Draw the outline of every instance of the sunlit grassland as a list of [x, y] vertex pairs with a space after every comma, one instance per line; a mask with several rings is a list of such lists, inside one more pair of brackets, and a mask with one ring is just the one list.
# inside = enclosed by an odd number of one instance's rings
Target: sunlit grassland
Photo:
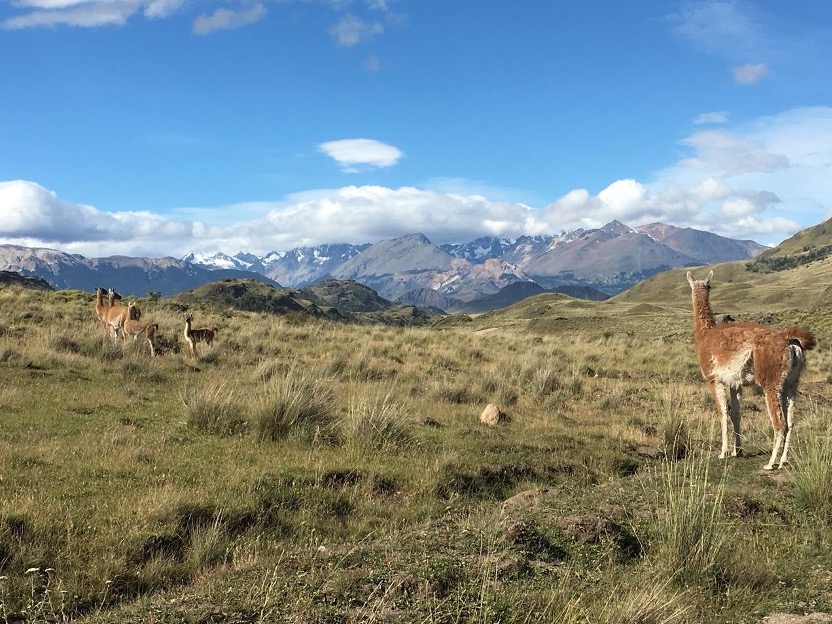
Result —
[[[471, 323], [419, 329], [290, 322], [276, 316], [208, 309], [194, 309], [195, 325], [218, 325], [217, 343], [192, 361], [182, 341], [183, 311], [174, 301], [139, 301], [145, 319], [159, 322], [163, 355], [151, 359], [145, 344], [113, 345], [96, 322], [90, 296], [72, 292], [41, 294], [11, 289], [0, 291], [0, 602], [4, 615], [37, 621], [79, 618], [100, 622], [157, 621], [696, 622], [717, 611], [721, 621], [756, 622], [772, 610], [831, 610], [829, 560], [830, 353], [822, 336], [802, 382], [792, 467], [772, 474], [759, 471], [770, 451], [771, 431], [759, 392], [743, 390], [745, 458], [717, 461], [718, 425], [692, 350], [688, 313], [682, 306], [581, 302], [560, 297], [536, 298], [523, 308], [478, 317]], [[493, 401], [509, 415], [506, 424], [491, 428], [478, 422], [482, 409]]]

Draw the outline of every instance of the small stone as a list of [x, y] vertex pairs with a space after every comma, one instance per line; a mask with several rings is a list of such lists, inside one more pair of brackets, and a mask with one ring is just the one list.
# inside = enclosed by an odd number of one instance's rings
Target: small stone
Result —
[[480, 416], [480, 421], [485, 424], [491, 426], [497, 425], [505, 419], [505, 415], [496, 404], [488, 404]]

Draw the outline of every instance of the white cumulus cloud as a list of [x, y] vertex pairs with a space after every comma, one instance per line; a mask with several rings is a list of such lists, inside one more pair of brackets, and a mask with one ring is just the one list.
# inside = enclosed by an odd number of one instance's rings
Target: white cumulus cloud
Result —
[[537, 231], [545, 229], [532, 208], [518, 203], [492, 202], [480, 196], [466, 196], [408, 187], [394, 189], [377, 186], [357, 186], [303, 193], [278, 202], [265, 202], [215, 207], [218, 213], [244, 215], [245, 220], [217, 225], [209, 224], [210, 210], [190, 212], [204, 217], [201, 221], [162, 216], [144, 212], [108, 212], [59, 198], [57, 194], [33, 182], [17, 180], [0, 183], [0, 243], [50, 247], [94, 257], [113, 255], [181, 256], [191, 250], [222, 250], [232, 253], [242, 250], [260, 253], [331, 242], [375, 242], [413, 232], [422, 232], [437, 243], [455, 242], [483, 235], [520, 236], [528, 226]]
[[647, 188], [642, 184], [634, 180], [628, 179], [614, 182], [598, 194], [598, 198], [617, 219], [630, 221], [632, 217], [629, 215], [638, 216], [647, 198]]
[[90, 206], [61, 199], [55, 193], [33, 182], [21, 180], [0, 182], [0, 242], [14, 244], [41, 246], [54, 246], [66, 250], [82, 249], [94, 256], [104, 255], [95, 250], [106, 250], [110, 253], [119, 253], [115, 250], [153, 249], [160, 251], [164, 245], [174, 246], [184, 237], [188, 237], [191, 229], [191, 224], [172, 221], [164, 217], [147, 212], [106, 213]]

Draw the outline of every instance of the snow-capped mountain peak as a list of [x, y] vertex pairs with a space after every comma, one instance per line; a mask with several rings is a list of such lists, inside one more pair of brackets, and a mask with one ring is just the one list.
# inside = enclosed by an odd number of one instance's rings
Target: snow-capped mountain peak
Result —
[[237, 269], [248, 270], [249, 266], [245, 265], [235, 258], [221, 252], [217, 252], [213, 254], [206, 254], [191, 252], [182, 258], [182, 261], [187, 263], [201, 266], [210, 270], [225, 269]]

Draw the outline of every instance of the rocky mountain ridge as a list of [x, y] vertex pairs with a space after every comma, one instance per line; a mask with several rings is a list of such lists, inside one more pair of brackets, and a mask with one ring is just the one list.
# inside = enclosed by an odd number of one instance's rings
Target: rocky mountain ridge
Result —
[[90, 258], [46, 248], [32, 248], [13, 245], [0, 245], [0, 271], [11, 271], [24, 276], [34, 276], [44, 280], [54, 289], [75, 289], [91, 292], [97, 287], [103, 285], [117, 285], [121, 294], [143, 296], [150, 292], [157, 292], [163, 295], [169, 295], [188, 290], [209, 282], [224, 279], [254, 278], [280, 288], [278, 283], [263, 275], [237, 269], [218, 269], [210, 270], [203, 266], [168, 257], [156, 258], [117, 256]]
[[422, 234], [415, 233], [373, 244], [333, 244], [301, 248], [259, 256], [250, 253], [202, 255], [190, 254], [181, 260], [173, 258], [137, 258], [122, 256], [87, 258], [50, 249], [0, 245], [0, 269], [42, 278], [55, 288], [73, 288], [90, 291], [100, 284], [118, 284], [123, 294], [143, 295], [152, 292], [169, 295], [222, 279], [256, 278], [273, 286], [299, 288], [330, 278], [364, 284], [387, 300], [411, 303], [431, 301], [428, 306], [459, 310], [464, 304], [495, 294], [512, 284], [533, 282], [548, 290], [570, 289], [590, 299], [614, 295], [656, 273], [671, 268], [753, 258], [766, 248], [753, 242], [730, 239], [707, 232], [655, 223], [633, 229], [615, 220], [603, 228], [579, 230], [554, 236], [526, 236], [513, 240], [484, 237], [459, 245], [435, 245]]
[[426, 300], [425, 289], [436, 291], [439, 298], [466, 302], [497, 292], [515, 282], [536, 282], [544, 288], [582, 287], [613, 296], [657, 272], [671, 268], [753, 258], [767, 248], [754, 242], [727, 238], [709, 232], [657, 223], [632, 228], [614, 220], [600, 229], [581, 229], [552, 236], [524, 236], [514, 240], [495, 237], [480, 237], [468, 243], [435, 245], [422, 234], [414, 233], [373, 244], [353, 245], [345, 244], [296, 249], [286, 253], [272, 253], [254, 262], [250, 254], [210, 257], [188, 257], [190, 261], [205, 267], [229, 267], [229, 257], [237, 269], [257, 271], [288, 286], [299, 287], [327, 277], [357, 281], [371, 287], [384, 297], [405, 301]]

